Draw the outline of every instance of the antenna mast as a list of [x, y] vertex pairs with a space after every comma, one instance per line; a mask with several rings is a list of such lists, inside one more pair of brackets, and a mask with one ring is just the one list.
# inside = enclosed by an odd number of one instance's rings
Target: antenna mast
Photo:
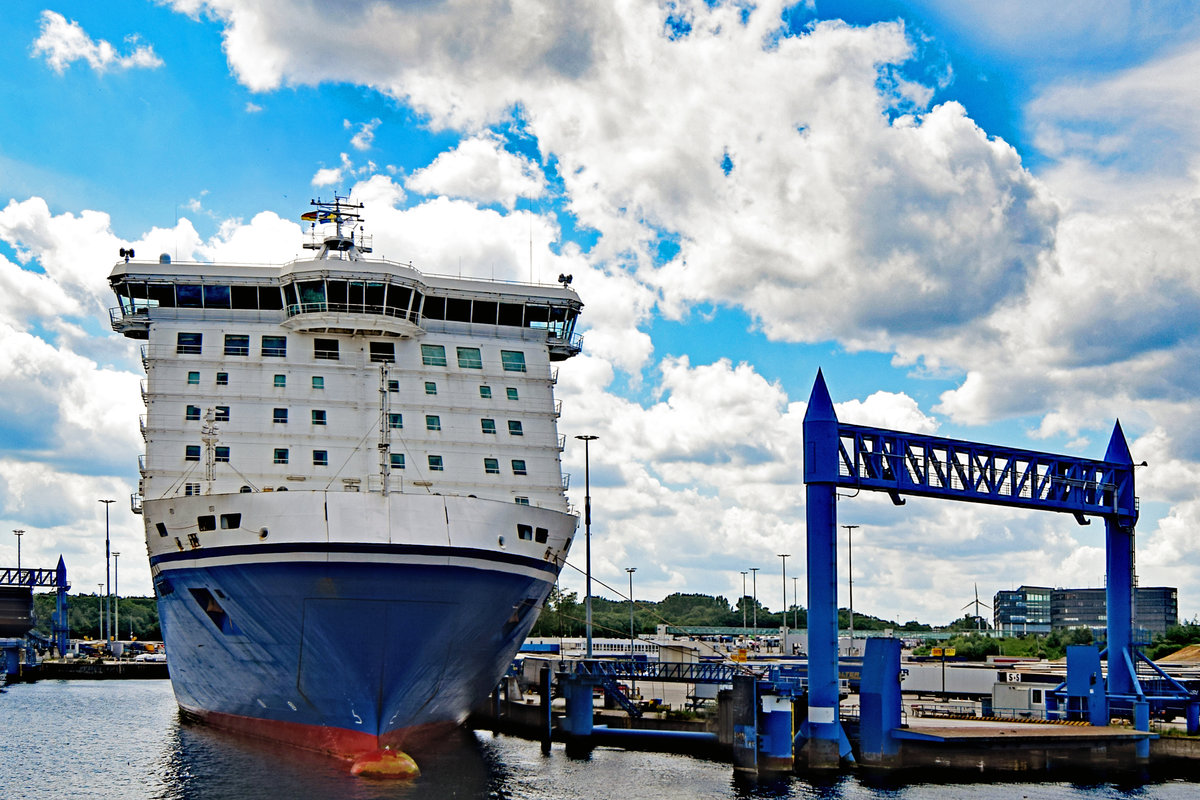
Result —
[[390, 424], [389, 369], [387, 362], [380, 365], [380, 438], [379, 442], [381, 486], [382, 495], [386, 497], [389, 493], [390, 473]]

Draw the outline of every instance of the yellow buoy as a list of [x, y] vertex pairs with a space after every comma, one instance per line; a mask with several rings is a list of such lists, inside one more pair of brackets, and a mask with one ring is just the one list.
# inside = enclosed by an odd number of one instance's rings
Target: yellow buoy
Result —
[[387, 778], [410, 779], [419, 776], [419, 768], [413, 759], [406, 753], [396, 750], [384, 749], [365, 754], [357, 758], [351, 767], [351, 774], [358, 776], [376, 778]]

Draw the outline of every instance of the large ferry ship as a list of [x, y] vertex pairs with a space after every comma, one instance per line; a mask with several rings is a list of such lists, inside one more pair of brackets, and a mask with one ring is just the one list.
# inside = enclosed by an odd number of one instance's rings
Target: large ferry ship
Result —
[[554, 365], [581, 350], [574, 324], [582, 304], [565, 276], [551, 286], [425, 275], [408, 265], [373, 259], [357, 205], [338, 197], [306, 214], [312, 256], [278, 266], [138, 261], [126, 250], [108, 278], [120, 304], [110, 312], [113, 329], [142, 343], [145, 447], [134, 508], [142, 517], [174, 693], [183, 711], [220, 726], [349, 758], [407, 746], [458, 723], [494, 688], [532, 626], [565, 560], [578, 523], [566, 500]]

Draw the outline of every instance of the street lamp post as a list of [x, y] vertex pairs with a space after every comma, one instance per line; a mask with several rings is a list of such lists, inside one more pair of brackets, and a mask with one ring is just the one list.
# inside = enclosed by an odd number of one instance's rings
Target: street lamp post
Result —
[[798, 577], [793, 576], [793, 628], [798, 629], [798, 599], [797, 601], [798, 593]]
[[595, 435], [575, 435], [576, 439], [584, 441], [585, 445], [585, 560], [586, 590], [585, 597], [586, 657], [590, 659], [593, 655], [592, 618], [591, 564], [590, 528], [591, 518], [590, 487], [590, 454], [589, 450], [590, 442], [599, 438]]
[[25, 532], [22, 528], [12, 531], [17, 538], [17, 583], [22, 584], [21, 573], [21, 538]]
[[744, 636], [744, 630], [747, 626], [747, 611], [745, 605], [745, 600], [747, 595], [746, 590], [746, 579], [747, 571], [740, 571], [743, 578], [743, 593], [740, 605], [742, 606], [743, 612], [743, 638]]
[[634, 642], [635, 638], [634, 625], [634, 604], [632, 580], [632, 576], [636, 569], [631, 567], [625, 570], [629, 576], [629, 594], [630, 616], [630, 657], [633, 661], [634, 653]]
[[786, 642], [787, 635], [786, 612], [787, 603], [786, 602], [786, 559], [791, 554], [778, 554], [782, 561], [783, 597], [780, 654], [783, 654]]
[[758, 634], [757, 627], [757, 601], [756, 578], [756, 573], [760, 568], [755, 567], [748, 570], [752, 573], [753, 601], [753, 619], [754, 635], [756, 639]]
[[852, 563], [852, 531], [861, 526], [855, 525], [843, 525], [842, 527], [846, 528], [848, 533], [848, 593], [849, 615], [849, 635], [850, 635], [848, 656], [854, 656], [854, 633], [853, 600]]
[[114, 629], [115, 634], [114, 639], [118, 641], [120, 636], [119, 613], [119, 552], [114, 551], [113, 554], [114, 575], [113, 573], [114, 583], [113, 597], [114, 617]]
[[105, 550], [106, 562], [105, 598], [106, 606], [103, 629], [105, 634], [104, 640], [107, 642], [112, 629], [110, 616], [112, 610], [107, 606], [111, 604], [109, 587], [111, 587], [110, 576], [110, 537], [109, 514], [109, 507], [116, 500], [108, 499], [102, 499], [98, 501], [105, 504], [106, 536]]
[[100, 638], [106, 642], [107, 641], [104, 624], [105, 614], [104, 593], [104, 583], [98, 583], [98, 593], [100, 613], [99, 627], [100, 629]]

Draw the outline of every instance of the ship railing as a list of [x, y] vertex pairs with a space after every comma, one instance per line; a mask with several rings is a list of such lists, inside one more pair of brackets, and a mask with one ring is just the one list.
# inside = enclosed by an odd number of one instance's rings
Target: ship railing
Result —
[[570, 480], [571, 476], [570, 473], [563, 473], [561, 482], [563, 491], [569, 490]]
[[556, 367], [551, 370], [550, 377], [550, 382], [552, 385], [556, 385], [558, 381], [559, 373], [559, 368]]
[[565, 450], [566, 442], [566, 435], [561, 433], [558, 437], [557, 447], [559, 452], [563, 452]]
[[143, 496], [139, 493], [134, 492], [130, 496], [130, 504], [131, 512], [139, 515], [143, 513]]
[[562, 399], [557, 399], [554, 404], [554, 414], [555, 418], [561, 417], [562, 411]]
[[149, 357], [149, 345], [143, 343], [140, 347], [140, 355], [142, 364], [144, 369], [148, 369]]
[[146, 477], [147, 467], [146, 469], [147, 460], [147, 456], [144, 454], [138, 454], [138, 466], [140, 475], [144, 478]]
[[327, 302], [308, 302], [288, 305], [285, 310], [287, 317], [291, 318], [300, 314], [317, 313], [335, 313], [362, 314], [393, 317], [410, 321], [416, 323], [419, 315], [413, 311], [385, 306], [356, 303], [352, 304]]
[[139, 416], [139, 428], [142, 436], [144, 440], [146, 439], [147, 423], [147, 415], [143, 414]]
[[139, 382], [140, 391], [142, 399], [144, 404], [148, 403], [148, 396], [147, 383], [144, 379]]

